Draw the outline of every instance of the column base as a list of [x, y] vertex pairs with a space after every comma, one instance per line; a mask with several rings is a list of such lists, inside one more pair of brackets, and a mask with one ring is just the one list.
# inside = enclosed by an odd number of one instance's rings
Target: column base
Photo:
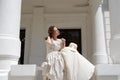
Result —
[[[15, 59], [5, 58], [4, 57], [4, 61], [2, 57], [0, 57], [1, 61], [0, 59], [0, 80], [9, 80], [8, 76], [9, 78], [9, 72], [11, 68], [11, 65], [15, 65], [19, 62], [18, 61], [17, 59], [13, 60]], [[1, 56], [1, 55], [0, 54], [0, 56]]]
[[107, 53], [104, 54], [102, 53], [94, 53], [92, 60], [93, 64], [108, 64], [108, 57], [109, 56], [105, 55]]
[[18, 64], [18, 60], [16, 59], [17, 60], [12, 59], [14, 60], [8, 59], [4, 60], [0, 60], [0, 70], [10, 70], [11, 69], [11, 65], [17, 65]]
[[110, 56], [114, 64], [120, 64], [120, 38], [116, 39], [111, 40], [110, 45]]
[[95, 69], [96, 73], [95, 71], [96, 79], [97, 80], [119, 80], [120, 72], [120, 65], [118, 64], [100, 64], [96, 65], [96, 71]]
[[8, 78], [9, 70], [0, 70], [0, 80], [8, 80]]

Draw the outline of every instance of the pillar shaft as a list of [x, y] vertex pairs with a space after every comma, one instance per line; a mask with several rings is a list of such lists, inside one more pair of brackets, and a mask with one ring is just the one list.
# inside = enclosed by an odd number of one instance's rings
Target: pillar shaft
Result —
[[20, 56], [20, 42], [19, 37], [20, 25], [20, 21], [21, 5], [21, 0], [0, 0], [0, 80], [5, 80], [9, 79], [7, 77], [8, 72], [9, 72], [11, 64], [12, 65], [16, 65], [18, 62], [18, 60]]
[[108, 61], [106, 49], [106, 47], [105, 35], [104, 26], [103, 16], [102, 9], [102, 0], [96, 0], [96, 2], [95, 3], [90, 6], [92, 6], [92, 10], [93, 24], [93, 56], [92, 60], [93, 58], [93, 63], [96, 64], [102, 64], [106, 63], [104, 64], [108, 63]]

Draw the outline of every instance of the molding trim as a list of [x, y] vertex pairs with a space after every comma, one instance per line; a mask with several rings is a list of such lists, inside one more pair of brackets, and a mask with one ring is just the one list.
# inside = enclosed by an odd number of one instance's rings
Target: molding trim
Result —
[[91, 6], [98, 6], [103, 4], [103, 0], [89, 0], [90, 7]]

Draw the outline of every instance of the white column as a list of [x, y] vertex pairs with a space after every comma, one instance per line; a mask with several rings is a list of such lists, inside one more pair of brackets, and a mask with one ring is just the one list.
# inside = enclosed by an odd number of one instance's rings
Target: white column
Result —
[[93, 63], [96, 64], [103, 64], [106, 63], [104, 64], [108, 63], [108, 59], [106, 51], [105, 35], [104, 26], [103, 18], [102, 7], [102, 0], [91, 0], [92, 15], [93, 19], [93, 57], [92, 55]]
[[45, 24], [44, 19], [44, 7], [35, 7], [34, 10], [33, 17], [33, 21], [31, 31], [32, 31], [31, 38], [31, 49], [30, 53], [31, 52], [29, 61], [30, 59], [30, 62], [28, 63], [34, 64], [41, 65], [41, 64], [45, 58], [46, 54], [45, 48], [46, 50], [45, 45], [45, 35], [47, 32], [43, 29], [45, 29], [44, 22]]
[[19, 38], [20, 22], [21, 4], [21, 0], [0, 0], [0, 80], [8, 80], [8, 73], [10, 69], [11, 64], [12, 65], [16, 65], [18, 62], [18, 61], [20, 54], [20, 42]]

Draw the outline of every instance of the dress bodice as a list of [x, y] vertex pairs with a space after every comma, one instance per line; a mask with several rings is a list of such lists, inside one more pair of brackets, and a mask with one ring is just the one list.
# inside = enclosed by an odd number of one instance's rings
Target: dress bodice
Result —
[[62, 40], [60, 39], [56, 39], [58, 40], [51, 39], [51, 43], [53, 43], [51, 45], [47, 44], [46, 45], [47, 49], [47, 53], [49, 53], [53, 51], [60, 51], [62, 47]]

